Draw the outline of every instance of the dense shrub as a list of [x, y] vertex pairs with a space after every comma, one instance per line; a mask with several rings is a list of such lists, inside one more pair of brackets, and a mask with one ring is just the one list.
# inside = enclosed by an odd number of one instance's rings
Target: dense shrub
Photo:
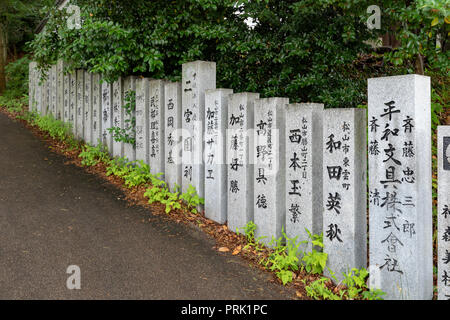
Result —
[[[131, 74], [179, 80], [182, 63], [199, 59], [217, 62], [218, 87], [232, 87], [236, 91], [249, 91], [260, 92], [263, 97], [274, 96], [289, 97], [292, 102], [299, 101], [323, 102], [328, 107], [353, 107], [365, 102], [367, 77], [410, 72], [419, 52], [427, 65], [429, 60], [442, 61], [440, 65], [433, 64], [433, 68], [444, 68], [449, 65], [444, 50], [433, 48], [436, 38], [446, 41], [446, 12], [448, 6], [441, 0], [395, 1], [381, 1], [383, 30], [368, 30], [365, 24], [369, 15], [366, 11], [373, 1], [337, 0], [252, 0], [176, 0], [172, 1], [160, 0], [130, 2], [123, 0], [72, 0], [82, 8], [83, 28], [68, 30], [63, 11], [51, 10], [46, 33], [39, 34], [31, 45], [37, 62], [45, 69], [59, 57], [72, 62], [72, 68], [86, 68], [94, 72], [102, 72], [110, 82], [121, 75]], [[387, 30], [402, 37], [400, 48], [388, 56], [387, 63], [383, 63], [383, 56], [372, 56], [379, 60], [375, 67], [361, 62], [373, 50], [367, 43]], [[412, 40], [402, 40], [406, 34]], [[254, 23], [250, 26], [246, 24], [249, 20]], [[423, 41], [422, 47], [418, 42]]]

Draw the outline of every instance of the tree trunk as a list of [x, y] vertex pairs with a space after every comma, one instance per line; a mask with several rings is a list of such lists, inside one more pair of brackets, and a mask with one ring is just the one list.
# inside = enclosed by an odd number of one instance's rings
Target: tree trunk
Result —
[[6, 48], [7, 48], [5, 32], [4, 26], [0, 23], [0, 95], [3, 94], [3, 93], [6, 88], [6, 76], [5, 72], [6, 58]]

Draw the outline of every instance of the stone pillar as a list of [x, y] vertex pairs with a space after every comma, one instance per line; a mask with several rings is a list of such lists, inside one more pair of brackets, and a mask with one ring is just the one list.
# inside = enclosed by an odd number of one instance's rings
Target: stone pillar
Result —
[[42, 95], [43, 93], [43, 104], [42, 108], [41, 113], [42, 116], [46, 116], [49, 112], [50, 90], [50, 81], [49, 83], [50, 74], [48, 70], [45, 74], [45, 79], [42, 84], [43, 88]]
[[450, 126], [439, 126], [438, 129], [438, 207], [437, 211], [438, 217], [438, 252], [437, 256], [438, 264], [438, 273], [437, 277], [438, 289], [438, 300], [450, 300]]
[[70, 75], [71, 74], [67, 73], [63, 76], [64, 87], [63, 102], [63, 119], [64, 123], [69, 124], [71, 120], [70, 117], [70, 111], [71, 107], [70, 102], [70, 98], [71, 86]]
[[[123, 81], [120, 76], [119, 79], [113, 82], [112, 87], [113, 92], [112, 101], [112, 127], [120, 129], [124, 128], [124, 112], [122, 107], [123, 95]], [[113, 133], [112, 137], [113, 141], [113, 147], [112, 152], [114, 157], [124, 157], [124, 145], [123, 141], [116, 141]]]
[[34, 62], [30, 62], [29, 65], [29, 81], [28, 85], [29, 103], [29, 109], [27, 109], [31, 112], [33, 109], [33, 105], [34, 87]]
[[149, 113], [149, 78], [140, 78], [136, 80], [136, 160], [142, 160], [144, 163], [149, 164]]
[[113, 144], [112, 135], [108, 129], [112, 127], [112, 85], [104, 81], [102, 84], [102, 98], [101, 102], [102, 106], [102, 139], [103, 145], [107, 148], [110, 155], [113, 156]]
[[182, 69], [182, 102], [183, 106], [182, 113], [183, 144], [182, 157], [182, 192], [186, 192], [190, 184], [196, 188], [198, 196], [204, 198], [204, 180], [205, 182], [204, 172], [203, 153], [204, 145], [203, 128], [205, 104], [205, 90], [216, 88], [216, 62], [195, 61], [183, 64]]
[[[352, 268], [367, 268], [367, 213], [366, 204], [367, 176], [366, 145], [366, 111], [362, 109], [349, 108], [347, 109], [328, 109], [324, 111], [323, 124], [323, 236], [324, 250], [328, 255], [327, 265], [335, 274], [337, 281], [343, 280], [343, 272], [349, 273]], [[325, 270], [327, 275], [329, 270]]]
[[254, 147], [253, 143], [254, 107], [254, 101], [259, 98], [259, 93], [248, 93], [246, 92], [233, 94], [229, 96], [227, 121], [228, 127], [226, 141], [226, 152], [228, 173], [227, 177], [228, 209], [228, 228], [235, 232], [242, 232], [249, 221], [254, 221], [254, 205], [253, 201], [254, 195], [254, 185], [253, 172], [254, 168], [253, 157], [253, 151]]
[[[130, 102], [132, 108], [128, 111], [124, 109], [124, 127], [126, 134], [130, 139], [135, 140], [136, 136], [135, 131], [135, 123], [133, 124], [134, 119], [135, 121], [135, 110], [133, 105], [133, 101], [135, 101], [136, 93], [136, 77], [130, 76], [124, 79], [124, 100], [122, 104], [124, 106]], [[130, 161], [136, 161], [136, 154], [135, 143], [126, 142], [124, 145], [124, 156]]]
[[77, 139], [82, 140], [84, 139], [84, 70], [80, 69], [76, 70], [77, 75], [76, 96], [76, 135]]
[[64, 119], [64, 64], [63, 60], [59, 59], [57, 63], [57, 77], [56, 81], [57, 85], [56, 96], [56, 119], [59, 120], [63, 121]]
[[[165, 139], [164, 132], [164, 90], [165, 80], [150, 80], [149, 85], [149, 152], [150, 172], [154, 175], [165, 172], [164, 163], [164, 143]], [[165, 177], [161, 176], [161, 180]]]
[[[286, 203], [285, 196], [286, 187], [285, 182], [285, 159], [286, 149], [284, 137], [285, 131], [285, 111], [286, 105], [290, 100], [286, 98], [268, 98], [255, 100], [254, 126], [255, 130], [254, 159], [255, 163], [254, 168], [254, 221], [257, 227], [256, 232], [256, 237], [263, 237], [262, 242], [268, 245], [273, 237], [277, 238], [281, 237], [286, 215], [285, 208]], [[229, 166], [230, 170], [239, 164], [232, 162]]]
[[205, 163], [205, 217], [222, 224], [227, 221], [227, 172], [225, 142], [228, 110], [228, 96], [233, 93], [233, 89], [210, 89], [205, 91], [205, 112], [204, 116], [205, 120], [205, 147], [204, 151]]
[[89, 71], [84, 71], [84, 128], [84, 141], [92, 146], [92, 75]]
[[92, 132], [91, 141], [93, 146], [97, 146], [101, 144], [102, 138], [102, 103], [101, 105], [102, 98], [102, 94], [101, 75], [95, 72], [92, 76]]
[[70, 100], [69, 117], [69, 123], [71, 127], [72, 134], [75, 136], [76, 132], [77, 117], [76, 116], [76, 104], [77, 106], [76, 99], [77, 75], [76, 71], [73, 71], [70, 75], [70, 97], [69, 102]]
[[300, 251], [311, 251], [312, 246], [306, 229], [313, 234], [321, 234], [323, 230], [323, 199], [322, 190], [323, 186], [322, 173], [322, 162], [323, 150], [316, 147], [322, 145], [323, 139], [322, 133], [323, 127], [323, 104], [305, 103], [287, 105], [286, 112], [285, 138], [286, 148], [286, 233], [289, 238], [297, 238], [297, 242], [309, 241], [308, 245], [300, 244]]
[[387, 293], [385, 299], [431, 299], [433, 295], [432, 232], [431, 132], [430, 87], [430, 77], [415, 75], [400, 76], [368, 79], [369, 159], [369, 199], [370, 261], [371, 265], [379, 268], [381, 290]]
[[49, 100], [50, 112], [54, 119], [58, 118], [57, 117], [57, 109], [56, 111], [57, 103], [57, 65], [52, 65], [51, 70], [50, 68], [49, 81], [50, 81], [49, 86], [50, 91], [49, 92]]
[[164, 91], [165, 103], [164, 102], [165, 112], [164, 122], [165, 132], [165, 180], [170, 190], [174, 192], [178, 185], [178, 192], [181, 187], [182, 167], [181, 161], [182, 141], [181, 127], [182, 125], [182, 87], [180, 82], [165, 83]]

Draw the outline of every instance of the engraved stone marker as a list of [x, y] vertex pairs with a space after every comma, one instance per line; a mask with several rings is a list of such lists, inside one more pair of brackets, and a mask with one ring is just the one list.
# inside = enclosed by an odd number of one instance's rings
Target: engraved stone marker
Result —
[[52, 65], [49, 76], [50, 83], [49, 84], [50, 87], [49, 96], [50, 112], [55, 120], [57, 116], [57, 109], [56, 111], [57, 101], [57, 65]]
[[204, 172], [203, 153], [204, 139], [203, 134], [205, 102], [205, 90], [216, 88], [216, 62], [195, 61], [183, 64], [182, 69], [182, 102], [183, 106], [182, 113], [183, 142], [182, 159], [182, 192], [186, 192], [190, 184], [196, 188], [198, 196], [204, 198]]
[[102, 106], [101, 102], [102, 98], [102, 94], [101, 75], [97, 73], [92, 74], [92, 132], [91, 141], [93, 146], [97, 146], [101, 144], [102, 138]]
[[136, 80], [136, 160], [141, 160], [145, 163], [149, 165], [149, 111], [148, 113], [149, 105], [149, 78], [140, 78]]
[[438, 129], [438, 207], [437, 211], [438, 215], [438, 252], [437, 256], [438, 264], [438, 274], [437, 278], [438, 288], [438, 300], [450, 300], [450, 126], [439, 126]]
[[227, 221], [227, 173], [225, 143], [228, 111], [228, 96], [233, 93], [233, 89], [210, 89], [205, 91], [205, 151], [205, 217], [222, 224]]
[[[256, 232], [256, 237], [263, 237], [262, 242], [268, 245], [273, 237], [278, 238], [282, 235], [282, 229], [285, 224], [285, 219], [286, 215], [285, 208], [286, 204], [285, 195], [286, 186], [285, 183], [285, 157], [286, 153], [284, 136], [285, 132], [285, 106], [289, 103], [289, 99], [285, 98], [268, 98], [255, 100], [254, 107], [255, 112], [254, 117], [255, 138], [254, 151], [255, 164], [254, 167], [254, 221], [257, 227]], [[239, 164], [233, 161], [229, 166], [230, 171]]]
[[228, 127], [226, 140], [227, 174], [228, 178], [227, 191], [228, 195], [227, 204], [228, 211], [227, 224], [229, 229], [235, 232], [238, 231], [242, 232], [249, 221], [254, 221], [254, 205], [253, 201], [254, 195], [254, 185], [253, 172], [254, 168], [253, 159], [253, 141], [254, 101], [259, 98], [259, 93], [235, 93], [229, 96], [227, 121]]
[[70, 97], [69, 101], [70, 105], [69, 110], [69, 123], [71, 126], [73, 135], [75, 135], [76, 131], [76, 124], [77, 120], [76, 113], [76, 99], [77, 75], [76, 71], [73, 71], [70, 75]]
[[57, 77], [56, 81], [57, 85], [56, 96], [56, 119], [60, 120], [64, 119], [63, 115], [64, 111], [64, 64], [63, 60], [59, 59], [57, 63]]
[[166, 83], [164, 91], [165, 103], [164, 102], [165, 110], [165, 124], [164, 122], [165, 130], [165, 180], [170, 190], [174, 192], [177, 185], [181, 189], [182, 166], [181, 159], [182, 146], [181, 142], [182, 138], [181, 130], [182, 114], [182, 87], [180, 82], [175, 82], [173, 83]]
[[327, 266], [334, 272], [338, 282], [343, 279], [343, 272], [349, 273], [352, 268], [367, 268], [367, 229], [366, 190], [367, 182], [366, 155], [366, 112], [362, 109], [348, 108], [350, 109], [328, 109], [324, 111], [323, 124], [323, 236], [324, 250], [328, 255]]
[[102, 117], [102, 139], [103, 145], [107, 148], [110, 155], [113, 155], [113, 148], [112, 135], [108, 129], [112, 127], [112, 85], [104, 81], [102, 84]]
[[[112, 101], [112, 127], [122, 129], [124, 124], [124, 114], [122, 106], [123, 96], [123, 81], [120, 76], [119, 79], [113, 82], [112, 87], [113, 92]], [[113, 134], [113, 147], [112, 151], [114, 157], [124, 157], [124, 145], [123, 141], [117, 141]]]
[[85, 70], [79, 69], [75, 72], [77, 73], [76, 104], [76, 137], [79, 139], [84, 139], [84, 83], [84, 71]]
[[[150, 80], [149, 85], [149, 150], [150, 172], [154, 174], [164, 173], [165, 170], [164, 165], [164, 143], [165, 139], [164, 132], [164, 88], [165, 80]], [[160, 179], [164, 179], [163, 175]]]
[[92, 146], [92, 119], [93, 121], [92, 112], [92, 74], [87, 71], [84, 71], [84, 128], [84, 141]]
[[[130, 104], [132, 107], [132, 101], [135, 101], [136, 87], [136, 77], [130, 76], [124, 79], [124, 94], [123, 98], [124, 100], [122, 105]], [[135, 140], [136, 137], [135, 132], [135, 122], [133, 125], [133, 121], [135, 121], [135, 110], [124, 110], [124, 127], [125, 133], [129, 139]], [[134, 143], [124, 142], [124, 156], [130, 161], [136, 161], [136, 152]]]
[[322, 181], [322, 149], [316, 147], [321, 145], [323, 141], [322, 133], [323, 121], [323, 104], [303, 103], [298, 104], [289, 104], [286, 109], [285, 142], [286, 140], [286, 233], [289, 238], [293, 238], [297, 237], [297, 242], [308, 241], [308, 246], [300, 244], [300, 250], [305, 251], [311, 251], [312, 246], [306, 229], [313, 234], [321, 234], [323, 226], [322, 223], [323, 212]]
[[368, 79], [369, 159], [369, 196], [370, 264], [379, 268], [381, 290], [387, 293], [384, 299], [431, 299], [433, 295], [432, 232], [431, 148], [430, 77], [415, 75]]

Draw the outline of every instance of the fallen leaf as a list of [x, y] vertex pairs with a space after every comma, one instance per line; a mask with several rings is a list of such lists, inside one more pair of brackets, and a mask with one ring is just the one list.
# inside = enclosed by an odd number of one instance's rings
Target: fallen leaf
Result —
[[231, 250], [229, 248], [225, 247], [221, 247], [217, 250], [220, 252], [228, 252]]
[[240, 246], [239, 246], [235, 248], [232, 254], [235, 255], [239, 254], [241, 251], [242, 247]]
[[296, 296], [300, 298], [302, 298], [302, 293], [300, 291], [296, 291]]

